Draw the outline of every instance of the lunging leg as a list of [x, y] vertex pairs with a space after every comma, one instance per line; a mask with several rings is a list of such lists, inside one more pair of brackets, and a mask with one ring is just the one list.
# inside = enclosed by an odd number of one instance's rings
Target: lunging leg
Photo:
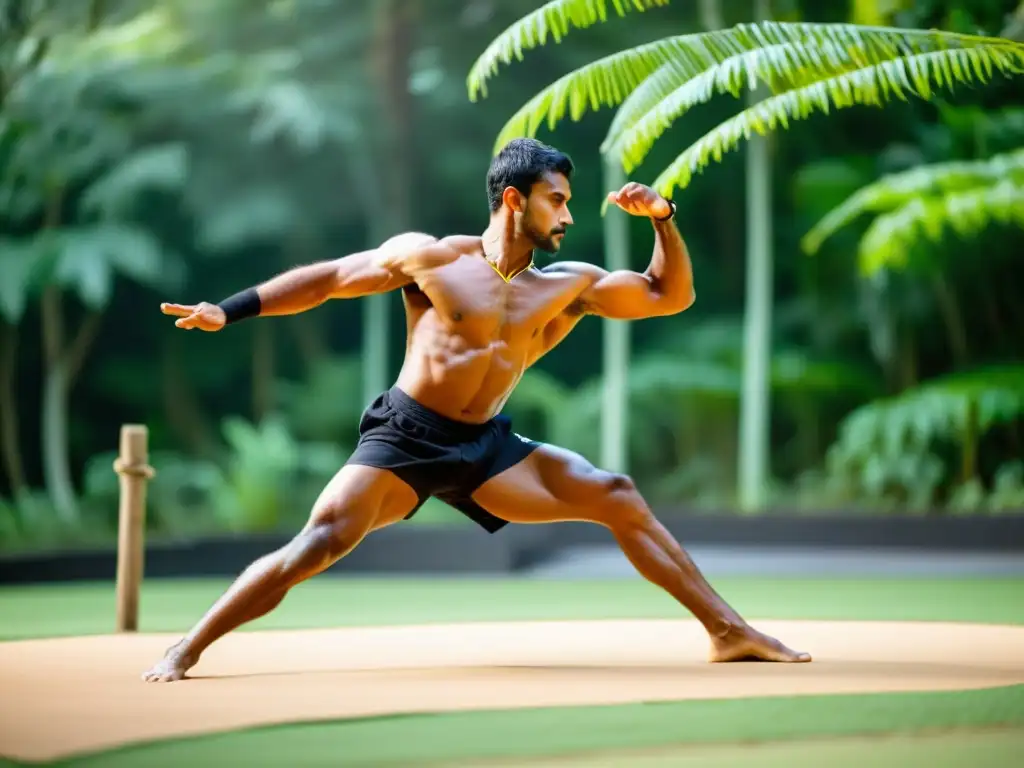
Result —
[[608, 528], [629, 560], [644, 578], [668, 592], [703, 624], [711, 640], [710, 660], [716, 662], [735, 661], [750, 658], [783, 662], [807, 662], [811, 655], [795, 651], [752, 628], [711, 586], [686, 552], [655, 517], [629, 477], [596, 469], [582, 457], [572, 452], [546, 445], [535, 451], [523, 461], [486, 482], [473, 496], [475, 501], [494, 515], [516, 523], [540, 523], [564, 521], [594, 522]]
[[322, 492], [306, 525], [287, 545], [253, 562], [238, 578], [183, 639], [169, 649], [163, 659], [143, 675], [143, 679], [152, 682], [168, 682], [181, 679], [189, 669], [197, 663], [202, 652], [223, 635], [268, 613], [280, 604], [290, 589], [326, 569], [350, 551], [371, 531], [401, 519], [414, 507], [417, 497], [412, 489], [389, 472], [371, 467], [349, 465], [342, 468]]

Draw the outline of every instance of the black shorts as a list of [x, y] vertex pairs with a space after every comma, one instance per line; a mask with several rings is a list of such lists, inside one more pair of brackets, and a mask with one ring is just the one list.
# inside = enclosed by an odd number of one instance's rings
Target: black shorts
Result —
[[487, 512], [472, 500], [471, 494], [486, 481], [523, 460], [541, 444], [513, 433], [510, 417], [499, 415], [482, 424], [469, 424], [453, 420], [420, 404], [399, 388], [393, 387], [374, 400], [363, 413], [359, 425], [360, 440], [346, 464], [366, 465], [389, 470], [413, 488], [418, 496], [418, 502], [405, 518], [411, 518], [431, 495], [451, 505], [492, 534], [508, 523]]

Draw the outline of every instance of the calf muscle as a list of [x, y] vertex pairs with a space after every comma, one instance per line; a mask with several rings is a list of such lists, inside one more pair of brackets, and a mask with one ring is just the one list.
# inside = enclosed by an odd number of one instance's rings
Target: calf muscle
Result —
[[325, 570], [357, 546], [370, 531], [389, 524], [405, 515], [415, 502], [414, 492], [385, 470], [348, 466], [339, 472], [321, 494], [306, 526], [286, 545], [260, 558], [247, 567], [182, 640], [169, 649], [164, 659], [143, 675], [147, 681], [166, 682], [181, 679], [213, 642], [242, 625], [263, 616], [278, 606], [293, 587]]

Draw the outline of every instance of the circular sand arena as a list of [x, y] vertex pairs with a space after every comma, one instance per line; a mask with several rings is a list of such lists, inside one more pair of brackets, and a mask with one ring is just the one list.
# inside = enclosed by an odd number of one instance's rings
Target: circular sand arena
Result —
[[187, 680], [170, 684], [144, 684], [140, 676], [177, 637], [165, 635], [113, 635], [0, 643], [0, 755], [17, 760], [51, 760], [143, 741], [279, 723], [409, 713], [746, 697], [988, 688], [1024, 682], [1024, 627], [937, 623], [757, 621], [757, 627], [814, 656], [813, 664], [707, 664], [707, 636], [693, 620], [635, 620], [458, 624], [301, 631], [237, 632], [212, 646]]

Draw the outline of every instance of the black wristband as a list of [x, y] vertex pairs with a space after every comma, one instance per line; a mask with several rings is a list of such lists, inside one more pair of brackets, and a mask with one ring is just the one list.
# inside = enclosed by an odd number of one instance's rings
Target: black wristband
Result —
[[673, 200], [669, 199], [666, 199], [670, 207], [670, 213], [666, 216], [661, 218], [653, 217], [654, 221], [659, 222], [665, 222], [669, 221], [674, 218], [676, 213], [677, 207]]
[[259, 316], [262, 307], [261, 300], [256, 288], [252, 287], [233, 295], [222, 301], [218, 305], [225, 313], [227, 325], [246, 319]]

